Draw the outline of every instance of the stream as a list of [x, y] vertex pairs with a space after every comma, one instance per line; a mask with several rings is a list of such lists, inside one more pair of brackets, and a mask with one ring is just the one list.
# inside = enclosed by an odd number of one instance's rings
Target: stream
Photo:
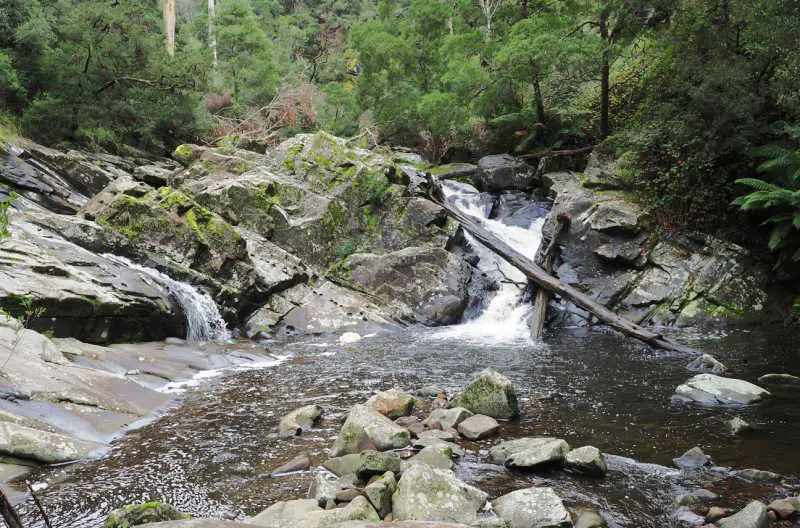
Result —
[[[749, 484], [733, 479], [725, 468], [755, 468], [775, 471], [787, 476], [800, 475], [800, 412], [796, 394], [775, 392], [775, 399], [748, 408], [706, 407], [670, 402], [674, 389], [692, 375], [685, 367], [692, 357], [652, 349], [615, 333], [593, 328], [570, 328], [548, 333], [544, 343], [532, 343], [526, 334], [530, 308], [517, 284], [518, 271], [475, 246], [481, 271], [497, 281], [497, 289], [476, 305], [465, 324], [442, 328], [412, 327], [396, 332], [374, 334], [352, 344], [341, 344], [335, 335], [290, 341], [227, 344], [229, 353], [258, 349], [277, 359], [262, 368], [242, 369], [171, 386], [181, 396], [156, 419], [117, 438], [102, 458], [68, 465], [40, 468], [23, 477], [40, 486], [39, 496], [55, 527], [102, 527], [108, 512], [124, 504], [163, 500], [194, 516], [244, 520], [279, 500], [304, 498], [312, 476], [308, 471], [272, 478], [264, 476], [272, 469], [306, 450], [318, 466], [324, 461], [348, 409], [378, 391], [398, 387], [411, 392], [434, 384], [451, 394], [462, 389], [485, 367], [495, 368], [514, 382], [521, 405], [521, 419], [503, 424], [499, 437], [477, 442], [462, 442], [468, 451], [454, 469], [459, 477], [496, 497], [516, 489], [543, 484], [554, 487], [571, 510], [590, 505], [603, 510], [614, 527], [670, 527], [674, 497], [702, 486], [722, 496], [716, 503], [737, 509], [753, 499], [768, 500], [798, 493], [797, 479], [789, 478], [789, 489]], [[795, 329], [758, 327], [709, 332], [671, 331], [671, 336], [715, 356], [729, 367], [729, 375], [751, 381], [768, 372], [791, 372], [800, 362]], [[575, 447], [591, 444], [608, 453], [609, 475], [602, 479], [577, 476], [558, 470], [537, 474], [512, 472], [489, 462], [488, 448], [499, 440], [532, 435], [559, 436]], [[545, 208], [510, 209], [489, 221], [494, 204], [469, 188], [455, 184], [446, 191], [463, 210], [486, 219], [494, 232], [532, 256], [538, 247]], [[322, 424], [298, 438], [278, 439], [277, 428], [280, 418], [294, 408], [314, 403], [326, 409]], [[699, 445], [720, 468], [691, 474], [676, 470], [671, 459]], [[738, 415], [757, 427], [748, 436], [734, 437], [725, 422]], [[18, 506], [27, 527], [44, 527], [30, 498]], [[166, 346], [197, 346], [156, 343], [134, 345], [144, 351]], [[423, 418], [430, 409], [424, 397], [416, 414]], [[211, 326], [205, 332], [222, 331]]]

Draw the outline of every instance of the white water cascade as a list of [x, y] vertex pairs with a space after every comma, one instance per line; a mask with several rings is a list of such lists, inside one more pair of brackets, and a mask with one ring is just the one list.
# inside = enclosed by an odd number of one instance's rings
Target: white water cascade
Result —
[[[443, 334], [448, 337], [457, 337], [480, 341], [506, 342], [530, 340], [530, 320], [533, 308], [531, 303], [523, 302], [524, 290], [517, 285], [527, 283], [526, 277], [516, 268], [474, 239], [469, 233], [464, 233], [479, 258], [478, 269], [499, 284], [499, 289], [481, 314], [477, 317], [460, 325], [443, 329]], [[447, 181], [443, 185], [445, 195], [459, 210], [481, 221], [482, 225], [499, 238], [530, 259], [534, 259], [542, 240], [542, 230], [545, 218], [535, 218], [527, 228], [506, 224], [500, 220], [488, 218], [492, 209], [492, 202], [470, 185]]]
[[230, 338], [230, 334], [216, 304], [210, 295], [188, 284], [177, 281], [155, 269], [139, 265], [124, 257], [111, 254], [104, 254], [103, 257], [124, 266], [137, 271], [151, 278], [155, 286], [173, 297], [180, 307], [186, 319], [187, 325], [187, 333], [186, 340], [191, 341], [224, 341]]

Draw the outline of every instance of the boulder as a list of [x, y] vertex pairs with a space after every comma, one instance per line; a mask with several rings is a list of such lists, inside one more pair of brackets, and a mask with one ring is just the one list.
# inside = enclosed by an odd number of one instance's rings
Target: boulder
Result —
[[394, 473], [390, 471], [385, 473], [373, 482], [365, 487], [364, 494], [376, 510], [379, 516], [383, 518], [391, 512], [392, 508], [392, 498], [397, 486], [397, 481]]
[[608, 528], [608, 523], [600, 514], [600, 513], [594, 510], [583, 510], [578, 517], [575, 528]]
[[673, 520], [677, 526], [684, 527], [700, 526], [705, 524], [706, 519], [686, 507], [682, 507], [672, 514]]
[[588, 475], [595, 476], [603, 476], [607, 474], [608, 470], [604, 455], [600, 450], [592, 446], [585, 446], [570, 451], [566, 454], [564, 464], [567, 469]]
[[449, 429], [455, 427], [462, 422], [474, 414], [463, 407], [454, 407], [449, 409], [434, 409], [431, 413], [423, 422], [426, 427], [440, 429]]
[[311, 459], [308, 453], [302, 453], [289, 461], [277, 467], [270, 472], [270, 475], [277, 475], [294, 472], [308, 470], [311, 465]]
[[505, 465], [511, 468], [517, 468], [532, 469], [549, 465], [561, 465], [570, 449], [568, 443], [562, 439], [541, 437], [528, 437], [501, 443], [490, 450], [491, 459], [496, 463]]
[[320, 419], [325, 410], [319, 405], [309, 405], [294, 410], [282, 418], [279, 424], [279, 435], [283, 437], [300, 436], [304, 430], [310, 428]]
[[371, 477], [375, 475], [381, 475], [387, 472], [391, 472], [395, 474], [399, 474], [401, 470], [401, 457], [396, 453], [386, 453], [368, 450], [361, 453], [359, 465], [355, 473], [361, 479], [366, 481]]
[[361, 458], [360, 453], [352, 453], [340, 457], [330, 458], [323, 463], [323, 467], [340, 477], [349, 474], [355, 474], [361, 462]]
[[709, 354], [703, 354], [692, 361], [687, 365], [687, 369], [692, 371], [716, 374], [723, 374], [726, 370], [726, 366]]
[[45, 431], [9, 422], [1, 422], [0, 427], [0, 453], [17, 458], [32, 460], [48, 464], [54, 464], [75, 461], [86, 457], [93, 451], [101, 447], [101, 444], [82, 440], [61, 434]]
[[725, 508], [716, 506], [712, 506], [709, 510], [706, 515], [706, 520], [710, 522], [715, 522], [720, 519], [727, 517], [735, 513], [735, 510], [729, 508]]
[[112, 511], [107, 518], [104, 528], [130, 528], [134, 526], [170, 521], [189, 519], [189, 515], [179, 512], [176, 508], [169, 504], [157, 502], [144, 503], [146, 504], [131, 505]]
[[496, 420], [488, 416], [477, 414], [466, 419], [458, 425], [458, 430], [465, 438], [472, 440], [479, 440], [493, 435], [497, 433], [499, 429], [499, 425]]
[[454, 453], [451, 447], [443, 444], [426, 447], [413, 457], [403, 462], [403, 466], [404, 470], [411, 465], [422, 464], [438, 469], [450, 470], [453, 466], [453, 460]]
[[733, 515], [716, 521], [718, 528], [769, 528], [770, 522], [767, 512], [767, 508], [762, 502], [754, 501], [747, 505], [744, 509]]
[[476, 186], [479, 190], [487, 192], [498, 192], [507, 190], [530, 191], [536, 184], [535, 170], [524, 161], [507, 154], [487, 156], [479, 160], [477, 173], [474, 177]]
[[409, 520], [420, 520], [467, 523], [475, 521], [477, 512], [485, 505], [488, 494], [459, 480], [451, 471], [436, 469], [423, 464], [417, 464], [407, 468], [399, 481], [397, 489], [393, 496], [393, 519], [398, 521]]
[[389, 419], [367, 405], [357, 405], [352, 408], [332, 449], [333, 455], [337, 456], [364, 451], [370, 444], [375, 449], [382, 451], [401, 448], [410, 444], [410, 434], [408, 430], [399, 426]]
[[712, 374], [699, 374], [690, 379], [684, 384], [679, 386], [676, 390], [676, 395], [681, 399], [689, 400], [708, 405], [745, 405], [754, 403], [770, 396], [769, 392], [762, 388], [743, 380], [725, 378]]
[[395, 388], [379, 393], [371, 397], [367, 403], [380, 413], [392, 419], [396, 419], [400, 417], [409, 415], [412, 411], [415, 403], [414, 397]]
[[781, 479], [781, 475], [773, 472], [755, 469], [742, 469], [744, 470], [735, 471], [734, 474], [737, 478], [756, 483], [764, 483], [777, 484]]
[[434, 437], [425, 436], [420, 438], [414, 442], [414, 447], [423, 449], [430, 448], [435, 448], [441, 450], [446, 450], [452, 453], [452, 456], [461, 457], [465, 455], [465, 450], [457, 444]]
[[695, 469], [712, 465], [712, 461], [711, 457], [707, 455], [698, 447], [693, 447], [678, 458], [672, 459], [676, 466], [682, 469]]
[[781, 387], [800, 387], [800, 377], [795, 376], [783, 373], [772, 373], [770, 374], [766, 374], [758, 378], [759, 383]]
[[307, 494], [307, 498], [315, 500], [319, 507], [324, 508], [334, 503], [336, 498], [342, 487], [341, 482], [335, 479], [331, 479], [322, 472], [315, 472]]
[[733, 435], [740, 435], [753, 430], [753, 426], [741, 418], [739, 417], [735, 417], [728, 421], [728, 425]]
[[453, 402], [453, 406], [463, 407], [474, 413], [486, 415], [493, 418], [506, 419], [513, 418], [519, 414], [519, 408], [516, 394], [513, 384], [505, 377], [491, 368], [487, 368], [476, 377], [472, 382]]
[[769, 511], [773, 511], [779, 519], [787, 519], [800, 512], [800, 498], [785, 498], [776, 500], [770, 503], [767, 508]]
[[472, 184], [476, 182], [476, 178], [478, 174], [479, 168], [475, 165], [467, 163], [452, 163], [435, 167], [430, 170], [431, 174], [443, 180], [456, 180], [465, 183]]
[[512, 528], [567, 528], [573, 525], [569, 514], [560, 499], [552, 488], [546, 487], [533, 487], [515, 491], [500, 497], [492, 502], [493, 509], [500, 517], [511, 522]]
[[364, 496], [357, 496], [347, 506], [324, 511], [311, 501], [289, 501], [275, 504], [248, 521], [249, 524], [269, 528], [286, 528], [292, 526], [301, 526], [305, 528], [329, 528], [353, 520], [361, 520], [373, 522], [380, 522], [377, 513]]

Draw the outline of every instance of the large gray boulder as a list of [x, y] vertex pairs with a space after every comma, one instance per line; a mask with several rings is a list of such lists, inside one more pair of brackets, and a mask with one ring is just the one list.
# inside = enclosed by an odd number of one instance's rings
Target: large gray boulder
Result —
[[508, 190], [529, 191], [535, 186], [536, 182], [535, 170], [524, 161], [507, 154], [487, 156], [479, 160], [477, 173], [474, 177], [476, 186], [479, 190], [487, 192], [497, 192]]
[[290, 526], [301, 526], [305, 528], [329, 528], [351, 520], [361, 520], [373, 522], [379, 522], [380, 518], [375, 510], [366, 498], [362, 496], [357, 496], [346, 507], [327, 510], [323, 510], [310, 502], [292, 501], [276, 504], [249, 520], [248, 524], [270, 528], [286, 528]]
[[463, 407], [476, 414], [481, 414], [500, 419], [509, 419], [519, 415], [519, 408], [516, 394], [513, 384], [504, 376], [493, 369], [487, 368], [476, 377], [470, 384], [453, 402], [453, 406]]
[[423, 425], [430, 428], [441, 429], [443, 430], [455, 427], [462, 422], [474, 414], [463, 407], [455, 407], [448, 409], [434, 409], [429, 416], [423, 421]]
[[770, 396], [768, 391], [747, 381], [729, 378], [725, 378], [712, 374], [699, 374], [678, 387], [675, 393], [681, 399], [689, 400], [708, 405], [745, 405], [755, 403]]
[[692, 371], [716, 374], [723, 374], [726, 370], [726, 366], [711, 355], [707, 354], [703, 354], [692, 361], [687, 365], [687, 369]]
[[717, 528], [768, 528], [770, 525], [767, 508], [764, 504], [758, 501], [753, 501], [740, 511], [734, 515], [716, 521]]
[[300, 518], [311, 512], [323, 511], [316, 499], [300, 499], [296, 500], [277, 502], [254, 517], [248, 523], [263, 526], [272, 526], [277, 527], [290, 525], [294, 522], [298, 522]]
[[0, 453], [23, 459], [28, 459], [49, 464], [68, 462], [87, 457], [91, 452], [101, 447], [101, 444], [78, 439], [60, 434], [48, 432], [12, 423], [0, 423]]
[[392, 511], [392, 498], [397, 486], [397, 481], [394, 473], [390, 471], [385, 473], [373, 482], [365, 487], [364, 494], [376, 510], [381, 518], [383, 518]]
[[565, 468], [588, 475], [595, 476], [605, 476], [608, 472], [608, 468], [603, 454], [598, 448], [591, 446], [585, 446], [569, 451], [565, 457]]
[[533, 487], [515, 491], [500, 497], [492, 502], [493, 509], [500, 517], [511, 522], [512, 528], [567, 528], [572, 526], [571, 519], [561, 500], [551, 487]]
[[531, 469], [553, 465], [562, 465], [570, 448], [567, 442], [561, 439], [541, 437], [528, 437], [504, 442], [490, 449], [490, 456], [495, 463], [503, 464], [510, 468]]
[[371, 447], [380, 451], [405, 447], [410, 444], [410, 434], [408, 430], [396, 424], [388, 418], [384, 416], [368, 405], [356, 405], [351, 410], [332, 449], [333, 456], [339, 456], [363, 451]]
[[398, 484], [398, 488], [393, 497], [393, 519], [398, 520], [419, 520], [470, 523], [475, 520], [477, 512], [485, 505], [488, 494], [457, 479], [451, 471], [436, 469], [420, 463], [406, 469]]
[[414, 407], [415, 401], [414, 397], [396, 388], [394, 388], [381, 392], [371, 397], [367, 403], [380, 413], [392, 419], [394, 419], [411, 414]]

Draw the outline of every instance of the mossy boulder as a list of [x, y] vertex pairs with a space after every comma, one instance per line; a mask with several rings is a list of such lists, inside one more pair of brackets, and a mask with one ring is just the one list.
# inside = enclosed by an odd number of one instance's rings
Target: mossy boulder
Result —
[[179, 511], [176, 508], [169, 504], [158, 502], [150, 502], [142, 504], [125, 506], [110, 513], [105, 523], [104, 528], [130, 528], [130, 527], [167, 521], [181, 520], [190, 518], [190, 516]]
[[172, 152], [172, 158], [176, 161], [187, 167], [200, 158], [205, 149], [197, 145], [187, 144], [181, 144]]
[[357, 405], [350, 411], [341, 431], [334, 444], [332, 451], [334, 456], [339, 456], [347, 454], [360, 452], [370, 448], [382, 451], [401, 448], [410, 444], [410, 434], [408, 430], [396, 424], [367, 405]]
[[518, 402], [514, 386], [508, 379], [493, 369], [489, 368], [479, 374], [476, 378], [453, 402], [453, 406], [463, 407], [476, 414], [482, 414], [493, 418], [508, 419], [516, 417], [519, 413]]

